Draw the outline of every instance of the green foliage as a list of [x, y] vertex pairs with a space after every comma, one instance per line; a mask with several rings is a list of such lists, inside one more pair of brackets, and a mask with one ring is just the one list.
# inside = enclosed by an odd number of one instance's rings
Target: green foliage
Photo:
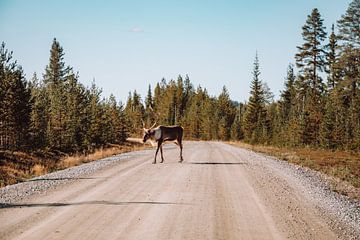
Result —
[[[22, 69], [12, 58], [12, 53], [5, 49], [4, 42], [0, 47], [0, 148], [13, 149], [24, 149], [31, 145], [34, 149], [45, 148], [67, 152], [82, 151], [112, 143], [122, 143], [129, 135], [141, 136], [143, 122], [148, 128], [154, 123], [166, 125], [180, 124], [184, 127], [186, 139], [223, 140], [243, 140], [255, 144], [271, 144], [291, 146], [301, 146], [305, 145], [330, 149], [360, 150], [360, 61], [359, 0], [353, 0], [346, 12], [337, 23], [337, 35], [333, 25], [328, 44], [324, 44], [326, 33], [320, 13], [314, 8], [302, 28], [303, 43], [295, 56], [297, 70], [290, 64], [279, 100], [274, 101], [274, 96], [267, 85], [260, 78], [259, 56], [255, 57], [250, 97], [247, 103], [238, 103], [231, 100], [225, 85], [218, 96], [210, 96], [205, 88], [198, 85], [195, 89], [188, 75], [167, 81], [163, 78], [153, 89], [149, 86], [144, 102], [139, 93], [135, 91], [129, 93], [126, 105], [117, 102], [113, 95], [106, 99], [101, 98], [101, 90], [94, 83], [88, 88], [79, 83], [79, 76], [64, 62], [64, 50], [55, 38], [51, 46], [49, 62], [41, 79], [34, 75], [30, 81], [26, 82]], [[323, 77], [327, 77], [327, 84], [323, 84]]]
[[297, 86], [301, 87], [298, 90], [300, 102], [298, 102], [301, 113], [299, 121], [302, 123], [302, 130], [301, 143], [307, 145], [317, 145], [319, 142], [319, 130], [323, 115], [324, 102], [323, 95], [325, 91], [325, 87], [319, 74], [325, 70], [326, 64], [326, 46], [322, 44], [326, 36], [325, 28], [323, 25], [323, 20], [318, 10], [315, 8], [308, 17], [304, 26], [302, 34], [304, 42], [302, 46], [297, 47], [299, 51], [296, 55], [296, 64], [300, 71]]
[[140, 135], [142, 132], [142, 126], [143, 120], [145, 116], [145, 109], [142, 102], [141, 97], [135, 90], [132, 95], [130, 92], [129, 95], [126, 106], [125, 111], [126, 115], [130, 120], [130, 133], [134, 135]]
[[344, 45], [359, 49], [360, 45], [360, 0], [353, 0], [350, 4], [346, 12], [341, 18], [338, 22], [339, 33], [339, 37], [343, 42]]
[[219, 128], [219, 139], [224, 140], [229, 140], [231, 135], [231, 127], [234, 121], [236, 110], [235, 106], [233, 105], [228, 92], [225, 86], [224, 86], [221, 93], [217, 99], [218, 119], [220, 119]]
[[54, 39], [51, 47], [49, 63], [41, 80], [40, 81], [35, 73], [30, 82], [25, 81], [23, 72], [16, 62], [11, 62], [12, 56], [5, 48], [4, 42], [0, 48], [0, 103], [1, 107], [0, 116], [0, 148], [24, 150], [29, 147], [33, 149], [40, 149], [44, 148], [66, 152], [73, 152], [85, 150], [91, 150], [95, 147], [113, 143], [121, 143], [125, 141], [128, 135], [129, 124], [122, 104], [117, 104], [114, 95], [107, 99], [101, 99], [101, 90], [96, 87], [95, 83], [88, 89], [78, 82], [78, 74], [74, 73], [71, 67], [65, 67], [64, 52], [58, 41]]
[[17, 61], [12, 62], [12, 53], [5, 49], [5, 43], [2, 43], [0, 47], [0, 104], [1, 108], [0, 115], [0, 146], [9, 149], [15, 149], [24, 148], [28, 145], [30, 114], [30, 90], [24, 76], [23, 69], [15, 62]]
[[244, 132], [245, 140], [251, 143], [264, 143], [264, 139], [266, 138], [264, 130], [266, 129], [266, 120], [265, 95], [264, 91], [263, 84], [259, 77], [260, 73], [259, 62], [257, 54], [256, 55], [254, 63], [253, 79], [251, 83], [251, 88], [249, 101], [247, 107], [244, 118]]
[[337, 51], [338, 47], [338, 42], [337, 37], [334, 30], [334, 25], [332, 25], [332, 31], [329, 38], [329, 44], [326, 46], [328, 50], [326, 57], [327, 63], [328, 68], [326, 72], [328, 73], [328, 82], [327, 86], [330, 91], [335, 88], [335, 87], [339, 81], [338, 57]]
[[30, 84], [31, 94], [31, 100], [32, 106], [31, 104], [30, 125], [30, 131], [32, 146], [34, 148], [41, 148], [45, 147], [46, 143], [46, 134], [48, 118], [46, 112], [47, 114], [47, 107], [49, 104], [49, 99], [46, 93], [43, 83], [39, 81], [35, 72]]
[[236, 109], [235, 117], [233, 122], [231, 126], [230, 135], [231, 140], [237, 141], [242, 139], [244, 138], [243, 121], [243, 115], [245, 111], [244, 106], [244, 104], [239, 104], [239, 105]]

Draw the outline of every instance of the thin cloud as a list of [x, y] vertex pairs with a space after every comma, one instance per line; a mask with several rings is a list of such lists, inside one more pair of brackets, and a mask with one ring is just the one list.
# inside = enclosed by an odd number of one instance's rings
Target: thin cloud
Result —
[[137, 33], [144, 32], [144, 30], [142, 28], [138, 27], [134, 27], [130, 29], [130, 32]]

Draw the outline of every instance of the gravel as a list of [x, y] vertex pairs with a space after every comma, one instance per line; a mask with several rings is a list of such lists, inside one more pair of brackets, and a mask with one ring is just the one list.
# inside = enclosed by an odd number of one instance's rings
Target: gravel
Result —
[[95, 172], [125, 160], [133, 156], [147, 155], [149, 150], [140, 150], [142, 151], [137, 151], [125, 153], [105, 158], [100, 160], [94, 161], [77, 166], [40, 176], [40, 177], [33, 178], [21, 183], [5, 186], [7, 187], [0, 188], [0, 208], [8, 204], [18, 202], [25, 198], [35, 194], [45, 193], [50, 190], [52, 190], [59, 186], [67, 183], [72, 182], [78, 179], [86, 179], [86, 175], [87, 176]]
[[[248, 150], [238, 148], [235, 154], [245, 159], [250, 159], [246, 167], [254, 170], [254, 175], [257, 179], [257, 184], [271, 193], [274, 190], [273, 195], [277, 194], [284, 204], [284, 198], [290, 201], [297, 200], [291, 195], [294, 189], [299, 192], [301, 196], [305, 196], [306, 200], [317, 209], [318, 213], [328, 219], [327, 224], [337, 231], [339, 238], [344, 239], [360, 239], [360, 202], [356, 200], [352, 200], [347, 197], [332, 191], [331, 184], [327, 176], [316, 171], [293, 164], [271, 157]], [[90, 174], [125, 160], [133, 156], [148, 155], [150, 150], [137, 151], [121, 154], [67, 169], [55, 172], [31, 179], [25, 182], [5, 187], [0, 189], [0, 208], [8, 204], [21, 201], [21, 200], [34, 194], [45, 193], [63, 184], [83, 178]], [[276, 208], [282, 208], [289, 216], [297, 212], [293, 209], [288, 211], [285, 206], [279, 204]], [[283, 185], [276, 193], [271, 185]], [[234, 147], [227, 145], [223, 147], [234, 153]], [[262, 170], [261, 174], [258, 174], [259, 166]], [[268, 205], [277, 204], [269, 202]], [[47, 181], [50, 179], [55, 181]]]
[[[278, 159], [248, 150], [246, 154], [252, 160], [252, 164], [256, 165], [258, 170], [259, 164], [262, 168], [264, 173], [272, 176], [267, 178], [276, 178], [276, 175], [281, 176], [280, 179], [287, 179], [295, 185], [289, 187], [291, 187], [298, 190], [302, 196], [305, 196], [307, 201], [316, 208], [319, 214], [329, 221], [326, 223], [333, 228], [337, 232], [340, 239], [360, 239], [360, 201], [351, 199], [347, 196], [341, 195], [331, 190], [331, 183], [328, 176], [322, 173]], [[283, 191], [280, 197], [286, 197], [286, 187], [285, 185]], [[277, 184], [281, 184], [278, 178], [275, 182]], [[269, 183], [265, 182], [264, 186], [268, 187]], [[295, 184], [293, 179], [296, 179]], [[251, 163], [249, 167], [251, 168]]]

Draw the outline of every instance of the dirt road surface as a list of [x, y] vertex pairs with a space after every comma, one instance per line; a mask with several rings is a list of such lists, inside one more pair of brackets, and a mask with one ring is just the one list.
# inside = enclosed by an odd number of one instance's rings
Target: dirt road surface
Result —
[[175, 145], [167, 145], [164, 150], [165, 163], [151, 164], [153, 158], [154, 150], [141, 151], [124, 160], [71, 182], [25, 198], [20, 201], [3, 204], [0, 210], [0, 239], [112, 239], [274, 239], [326, 239], [351, 238], [356, 239], [357, 235], [343, 235], [350, 230], [332, 213], [321, 209], [325, 203], [315, 197], [310, 183], [305, 182], [296, 175], [296, 167], [287, 167], [279, 161], [242, 149], [222, 143], [212, 142], [186, 142], [184, 148], [184, 163], [177, 163], [179, 151]]

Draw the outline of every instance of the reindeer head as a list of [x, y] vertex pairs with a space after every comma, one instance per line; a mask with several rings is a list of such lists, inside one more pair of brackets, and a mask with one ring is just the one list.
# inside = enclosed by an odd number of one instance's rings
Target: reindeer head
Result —
[[152, 130], [153, 128], [156, 124], [156, 121], [149, 129], [145, 128], [145, 125], [143, 121], [143, 129], [144, 133], [143, 138], [143, 143], [144, 143], [150, 138], [154, 135], [154, 131]]
[[150, 137], [150, 129], [143, 128], [144, 132], [143, 139], [143, 143], [145, 143]]

